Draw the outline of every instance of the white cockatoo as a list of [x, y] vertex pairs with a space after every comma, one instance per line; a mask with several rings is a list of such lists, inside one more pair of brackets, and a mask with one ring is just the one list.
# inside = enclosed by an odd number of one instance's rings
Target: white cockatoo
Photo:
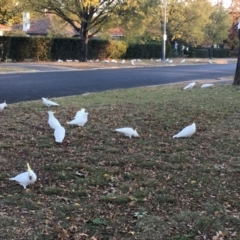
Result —
[[54, 129], [59, 126], [61, 126], [60, 122], [57, 120], [58, 119], [54, 117], [54, 112], [50, 111], [48, 111], [49, 118], [48, 119], [48, 123], [51, 128]]
[[173, 138], [189, 137], [191, 137], [196, 131], [196, 124], [194, 123], [190, 125], [181, 130], [178, 134], [174, 135]]
[[189, 84], [183, 88], [184, 90], [188, 89], [192, 89], [195, 85], [195, 82], [193, 82]]
[[182, 59], [180, 63], [185, 63], [186, 60], [184, 59]]
[[58, 126], [55, 128], [54, 133], [55, 141], [59, 143], [62, 143], [65, 137], [65, 128], [60, 125], [61, 126]]
[[212, 64], [212, 61], [211, 60], [207, 61], [211, 64]]
[[90, 113], [86, 112], [85, 113], [85, 109], [80, 110], [82, 111], [78, 111], [76, 115], [72, 121], [67, 122], [67, 124], [80, 126], [82, 127], [87, 123], [88, 119], [88, 114]]
[[81, 110], [77, 112], [74, 118], [74, 119], [79, 117], [82, 116], [83, 113], [86, 113], [85, 108], [82, 108]]
[[131, 60], [131, 65], [135, 65], [135, 62], [134, 64], [135, 60]]
[[135, 137], [140, 137], [136, 130], [132, 129], [134, 128], [127, 127], [123, 127], [125, 128], [118, 128], [114, 130], [120, 133], [122, 133], [126, 136], [130, 138], [132, 138], [132, 136]]
[[4, 108], [7, 107], [6, 101], [4, 101], [4, 102], [0, 104], [0, 112], [3, 111]]
[[119, 63], [124, 64], [125, 63], [125, 59], [124, 59]]
[[32, 169], [31, 169], [29, 164], [27, 162], [27, 168], [28, 166], [27, 172], [22, 173], [12, 178], [9, 178], [9, 180], [13, 180], [17, 181], [20, 185], [22, 185], [25, 190], [27, 186], [34, 183], [37, 179], [37, 176]]
[[202, 88], [206, 88], [214, 86], [214, 84], [204, 84], [200, 87]]
[[60, 105], [52, 101], [47, 99], [48, 98], [42, 98], [43, 104], [44, 104], [48, 107], [53, 106], [58, 106]]

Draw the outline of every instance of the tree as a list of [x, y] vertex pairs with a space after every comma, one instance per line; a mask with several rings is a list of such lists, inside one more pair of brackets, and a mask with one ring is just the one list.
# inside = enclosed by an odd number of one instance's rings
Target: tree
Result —
[[19, 1], [13, 0], [0, 0], [0, 24], [7, 25], [11, 25], [16, 24], [21, 22], [22, 18], [22, 5]]
[[[208, 0], [167, 0], [167, 40], [171, 42], [177, 39], [194, 44], [195, 45], [201, 42], [204, 38], [203, 28], [209, 21], [209, 17], [213, 9], [212, 6]], [[136, 41], [143, 41], [152, 40], [161, 41], [163, 33], [163, 0], [126, 0], [123, 5], [120, 6], [122, 12], [119, 16], [120, 23], [118, 22], [125, 31], [125, 35], [130, 39], [134, 39]]]
[[229, 10], [228, 8], [229, 14], [232, 20], [232, 25], [229, 31], [229, 33], [228, 37], [225, 42], [232, 50], [235, 49], [236, 46], [238, 46], [238, 31], [237, 27], [240, 16], [240, 1], [236, 0], [232, 0], [231, 7], [230, 5]]
[[229, 30], [231, 26], [231, 19], [229, 15], [228, 11], [221, 6], [216, 6], [215, 5], [214, 10], [210, 16], [210, 18], [211, 22], [206, 25], [204, 29], [206, 39], [210, 41], [212, 45], [214, 44], [221, 43], [227, 38]]
[[[239, 45], [238, 60], [237, 62], [235, 74], [233, 85], [240, 85], [240, 44]], [[240, 43], [240, 24], [240, 22], [238, 25], [238, 37]]]
[[120, 0], [40, 0], [27, 0], [28, 6], [36, 11], [41, 12], [46, 12], [51, 13], [56, 15], [68, 23], [73, 27], [75, 31], [79, 33], [81, 40], [82, 45], [81, 49], [80, 60], [85, 62], [87, 61], [88, 51], [88, 42], [90, 38], [100, 31], [101, 28], [108, 20], [114, 13], [115, 7], [123, 2]]
[[211, 14], [213, 8], [208, 0], [188, 0], [184, 1], [172, 0], [167, 4], [167, 32], [169, 40], [172, 41], [175, 39], [179, 39], [193, 45], [196, 45], [202, 42], [204, 38], [204, 34], [202, 30], [204, 26], [208, 23], [210, 14]]
[[119, 6], [118, 11], [118, 25], [120, 25], [123, 30], [125, 38], [128, 42], [145, 42], [154, 40], [158, 42], [161, 38], [160, 20], [162, 15], [161, 14], [161, 5], [159, 4], [159, 0], [125, 0], [123, 4]]

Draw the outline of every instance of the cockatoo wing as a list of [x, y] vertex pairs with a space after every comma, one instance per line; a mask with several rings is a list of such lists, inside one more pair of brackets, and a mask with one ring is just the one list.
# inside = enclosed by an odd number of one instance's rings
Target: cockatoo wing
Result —
[[52, 115], [50, 115], [49, 118], [48, 122], [51, 128], [54, 129], [59, 126], [61, 126], [60, 122]]
[[82, 108], [81, 110], [77, 112], [74, 118], [78, 118], [82, 116], [85, 112], [85, 108]]
[[172, 137], [174, 138], [189, 137], [191, 137], [196, 131], [196, 126], [194, 122], [193, 124], [188, 126], [183, 129], [177, 134]]
[[55, 141], [59, 143], [62, 143], [65, 137], [65, 128], [60, 125], [61, 126], [57, 126], [54, 131]]
[[29, 174], [29, 172], [25, 172], [18, 175], [12, 178], [9, 178], [9, 180], [13, 180], [16, 181], [25, 188], [30, 184], [33, 184], [37, 179], [37, 177], [35, 173], [31, 170]]
[[191, 83], [184, 87], [184, 90], [193, 88], [195, 86], [195, 82], [194, 82], [192, 83]]
[[137, 131], [129, 127], [125, 127], [123, 128], [118, 128], [114, 130], [121, 133], [122, 133], [126, 136], [130, 138], [133, 137], [131, 136], [137, 137], [139, 136], [137, 132], [135, 132]]
[[212, 87], [214, 84], [204, 84], [200, 87], [203, 88]]
[[84, 126], [88, 120], [88, 113], [86, 112], [82, 113], [79, 113], [76, 118], [69, 122], [66, 123], [72, 125]]
[[43, 103], [47, 106], [49, 107], [52, 106], [58, 106], [60, 105], [52, 101], [45, 98], [42, 98]]

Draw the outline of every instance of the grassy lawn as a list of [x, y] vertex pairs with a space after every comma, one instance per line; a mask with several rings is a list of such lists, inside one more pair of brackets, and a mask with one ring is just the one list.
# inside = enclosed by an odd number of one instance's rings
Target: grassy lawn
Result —
[[[11, 105], [0, 114], [0, 187], [0, 234], [2, 239], [89, 239], [94, 240], [107, 239], [111, 240], [128, 239], [154, 240], [225, 239], [240, 239], [240, 130], [239, 126], [240, 118], [240, 88], [227, 85], [217, 85], [212, 88], [202, 89], [197, 85], [193, 90], [182, 91], [183, 84], [178, 85], [111, 91], [94, 94], [54, 99], [61, 107], [50, 108], [56, 110], [55, 115], [66, 129], [66, 136], [62, 145], [54, 142], [53, 131], [48, 125], [48, 108], [40, 101], [20, 103]], [[26, 190], [14, 182], [6, 179], [26, 170], [27, 161], [38, 176], [38, 180]], [[89, 113], [89, 120], [84, 128], [73, 127], [66, 124], [83, 106]], [[197, 131], [190, 139], [172, 139], [173, 135], [195, 120]], [[125, 126], [135, 127], [142, 138], [129, 139], [114, 131], [114, 129]]]

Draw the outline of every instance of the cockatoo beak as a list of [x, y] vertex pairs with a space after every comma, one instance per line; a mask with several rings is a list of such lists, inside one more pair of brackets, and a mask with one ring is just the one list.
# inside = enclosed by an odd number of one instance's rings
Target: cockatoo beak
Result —
[[[137, 128], [135, 128], [135, 131], [137, 131]], [[139, 134], [138, 136], [141, 138], [141, 136]]]
[[28, 167], [27, 171], [30, 172], [31, 170], [29, 163], [27, 163], [27, 167]]

